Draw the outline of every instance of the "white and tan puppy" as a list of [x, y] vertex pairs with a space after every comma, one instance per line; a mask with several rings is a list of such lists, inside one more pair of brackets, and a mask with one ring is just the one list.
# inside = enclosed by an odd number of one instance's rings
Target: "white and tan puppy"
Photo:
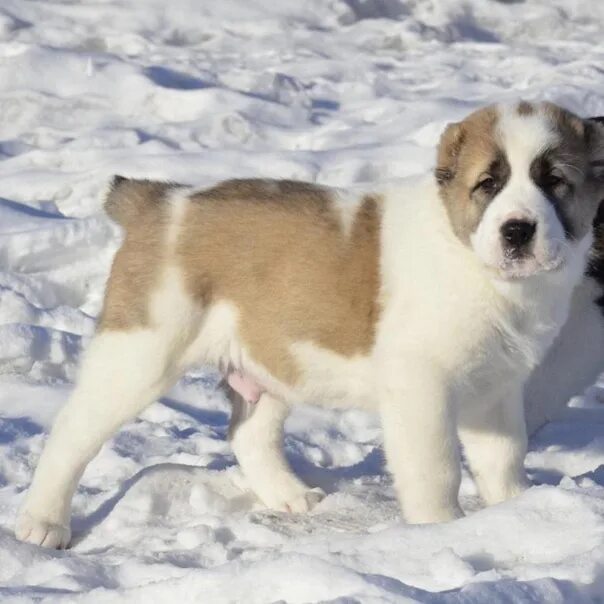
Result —
[[125, 240], [114, 261], [98, 331], [87, 352], [75, 391], [56, 420], [16, 525], [19, 539], [56, 548], [69, 544], [70, 502], [81, 473], [106, 439], [164, 392], [192, 363], [212, 363], [224, 372], [233, 409], [231, 444], [252, 489], [267, 506], [290, 511], [307, 511], [323, 494], [304, 485], [289, 469], [281, 448], [283, 422], [292, 404], [355, 405], [381, 412], [386, 452], [405, 519], [414, 523], [446, 521], [462, 515], [457, 499], [460, 476], [459, 437], [483, 499], [488, 505], [515, 495], [527, 486], [523, 465], [526, 445], [522, 390], [532, 369], [539, 363], [565, 321], [573, 289], [581, 279], [592, 240], [591, 225], [603, 190], [591, 163], [600, 142], [592, 125], [551, 104], [488, 107], [447, 128], [439, 147], [436, 177], [409, 181], [388, 190], [357, 196], [293, 181], [237, 180], [199, 191], [176, 185], [115, 178], [106, 206], [108, 213], [125, 228]]

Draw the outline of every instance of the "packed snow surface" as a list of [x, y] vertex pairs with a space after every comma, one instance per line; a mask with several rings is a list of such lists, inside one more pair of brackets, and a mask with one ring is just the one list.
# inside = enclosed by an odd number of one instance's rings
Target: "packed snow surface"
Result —
[[468, 476], [463, 477], [462, 502], [468, 517], [445, 525], [407, 526], [400, 518], [390, 479], [384, 469], [378, 418], [358, 411], [331, 412], [298, 408], [287, 422], [286, 448], [292, 465], [310, 484], [324, 487], [329, 496], [309, 515], [288, 515], [265, 510], [249, 492], [225, 440], [229, 409], [212, 370], [199, 368], [106, 444], [84, 475], [74, 501], [74, 547], [58, 553], [17, 542], [11, 534], [14, 516], [31, 476], [53, 416], [71, 390], [80, 353], [93, 332], [108, 268], [121, 235], [100, 210], [108, 178], [115, 173], [205, 185], [232, 176], [288, 177], [336, 185], [382, 182], [430, 169], [436, 141], [445, 124], [488, 102], [517, 98], [554, 100], [583, 115], [604, 114], [604, 3], [587, 0], [143, 0], [4, 0], [0, 1], [0, 594], [2, 602], [56, 601], [107, 602], [315, 602], [546, 603], [604, 601], [604, 412], [598, 408], [598, 387], [576, 402], [576, 417], [547, 426], [532, 441], [526, 464], [535, 486], [514, 501], [483, 509]]

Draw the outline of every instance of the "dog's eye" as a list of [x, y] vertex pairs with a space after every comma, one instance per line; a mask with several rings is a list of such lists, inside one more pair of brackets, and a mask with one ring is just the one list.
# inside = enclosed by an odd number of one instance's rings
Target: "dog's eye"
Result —
[[475, 190], [481, 190], [482, 192], [490, 194], [495, 192], [498, 186], [497, 182], [493, 177], [489, 176], [484, 176], [478, 183], [475, 188]]
[[561, 185], [566, 184], [566, 180], [564, 176], [560, 170], [554, 169], [548, 173], [544, 176], [543, 183], [545, 187], [549, 189], [553, 189]]

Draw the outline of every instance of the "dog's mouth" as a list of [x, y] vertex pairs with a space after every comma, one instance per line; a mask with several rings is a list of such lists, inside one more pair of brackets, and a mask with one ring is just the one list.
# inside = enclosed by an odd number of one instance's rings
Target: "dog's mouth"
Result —
[[550, 273], [558, 271], [564, 263], [564, 258], [563, 254], [559, 253], [551, 257], [544, 259], [540, 259], [531, 254], [520, 258], [504, 257], [496, 269], [499, 278], [510, 281], [516, 281], [525, 279], [545, 273]]

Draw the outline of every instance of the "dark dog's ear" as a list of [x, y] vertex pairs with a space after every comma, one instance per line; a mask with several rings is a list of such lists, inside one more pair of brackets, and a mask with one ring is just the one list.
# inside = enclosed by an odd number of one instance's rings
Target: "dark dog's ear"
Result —
[[590, 155], [590, 166], [593, 176], [604, 185], [604, 116], [599, 116], [585, 119], [585, 135]]
[[437, 165], [435, 169], [435, 177], [439, 185], [443, 186], [454, 177], [456, 171], [458, 158], [463, 143], [464, 135], [462, 123], [452, 123], [448, 124], [440, 139], [437, 154]]

